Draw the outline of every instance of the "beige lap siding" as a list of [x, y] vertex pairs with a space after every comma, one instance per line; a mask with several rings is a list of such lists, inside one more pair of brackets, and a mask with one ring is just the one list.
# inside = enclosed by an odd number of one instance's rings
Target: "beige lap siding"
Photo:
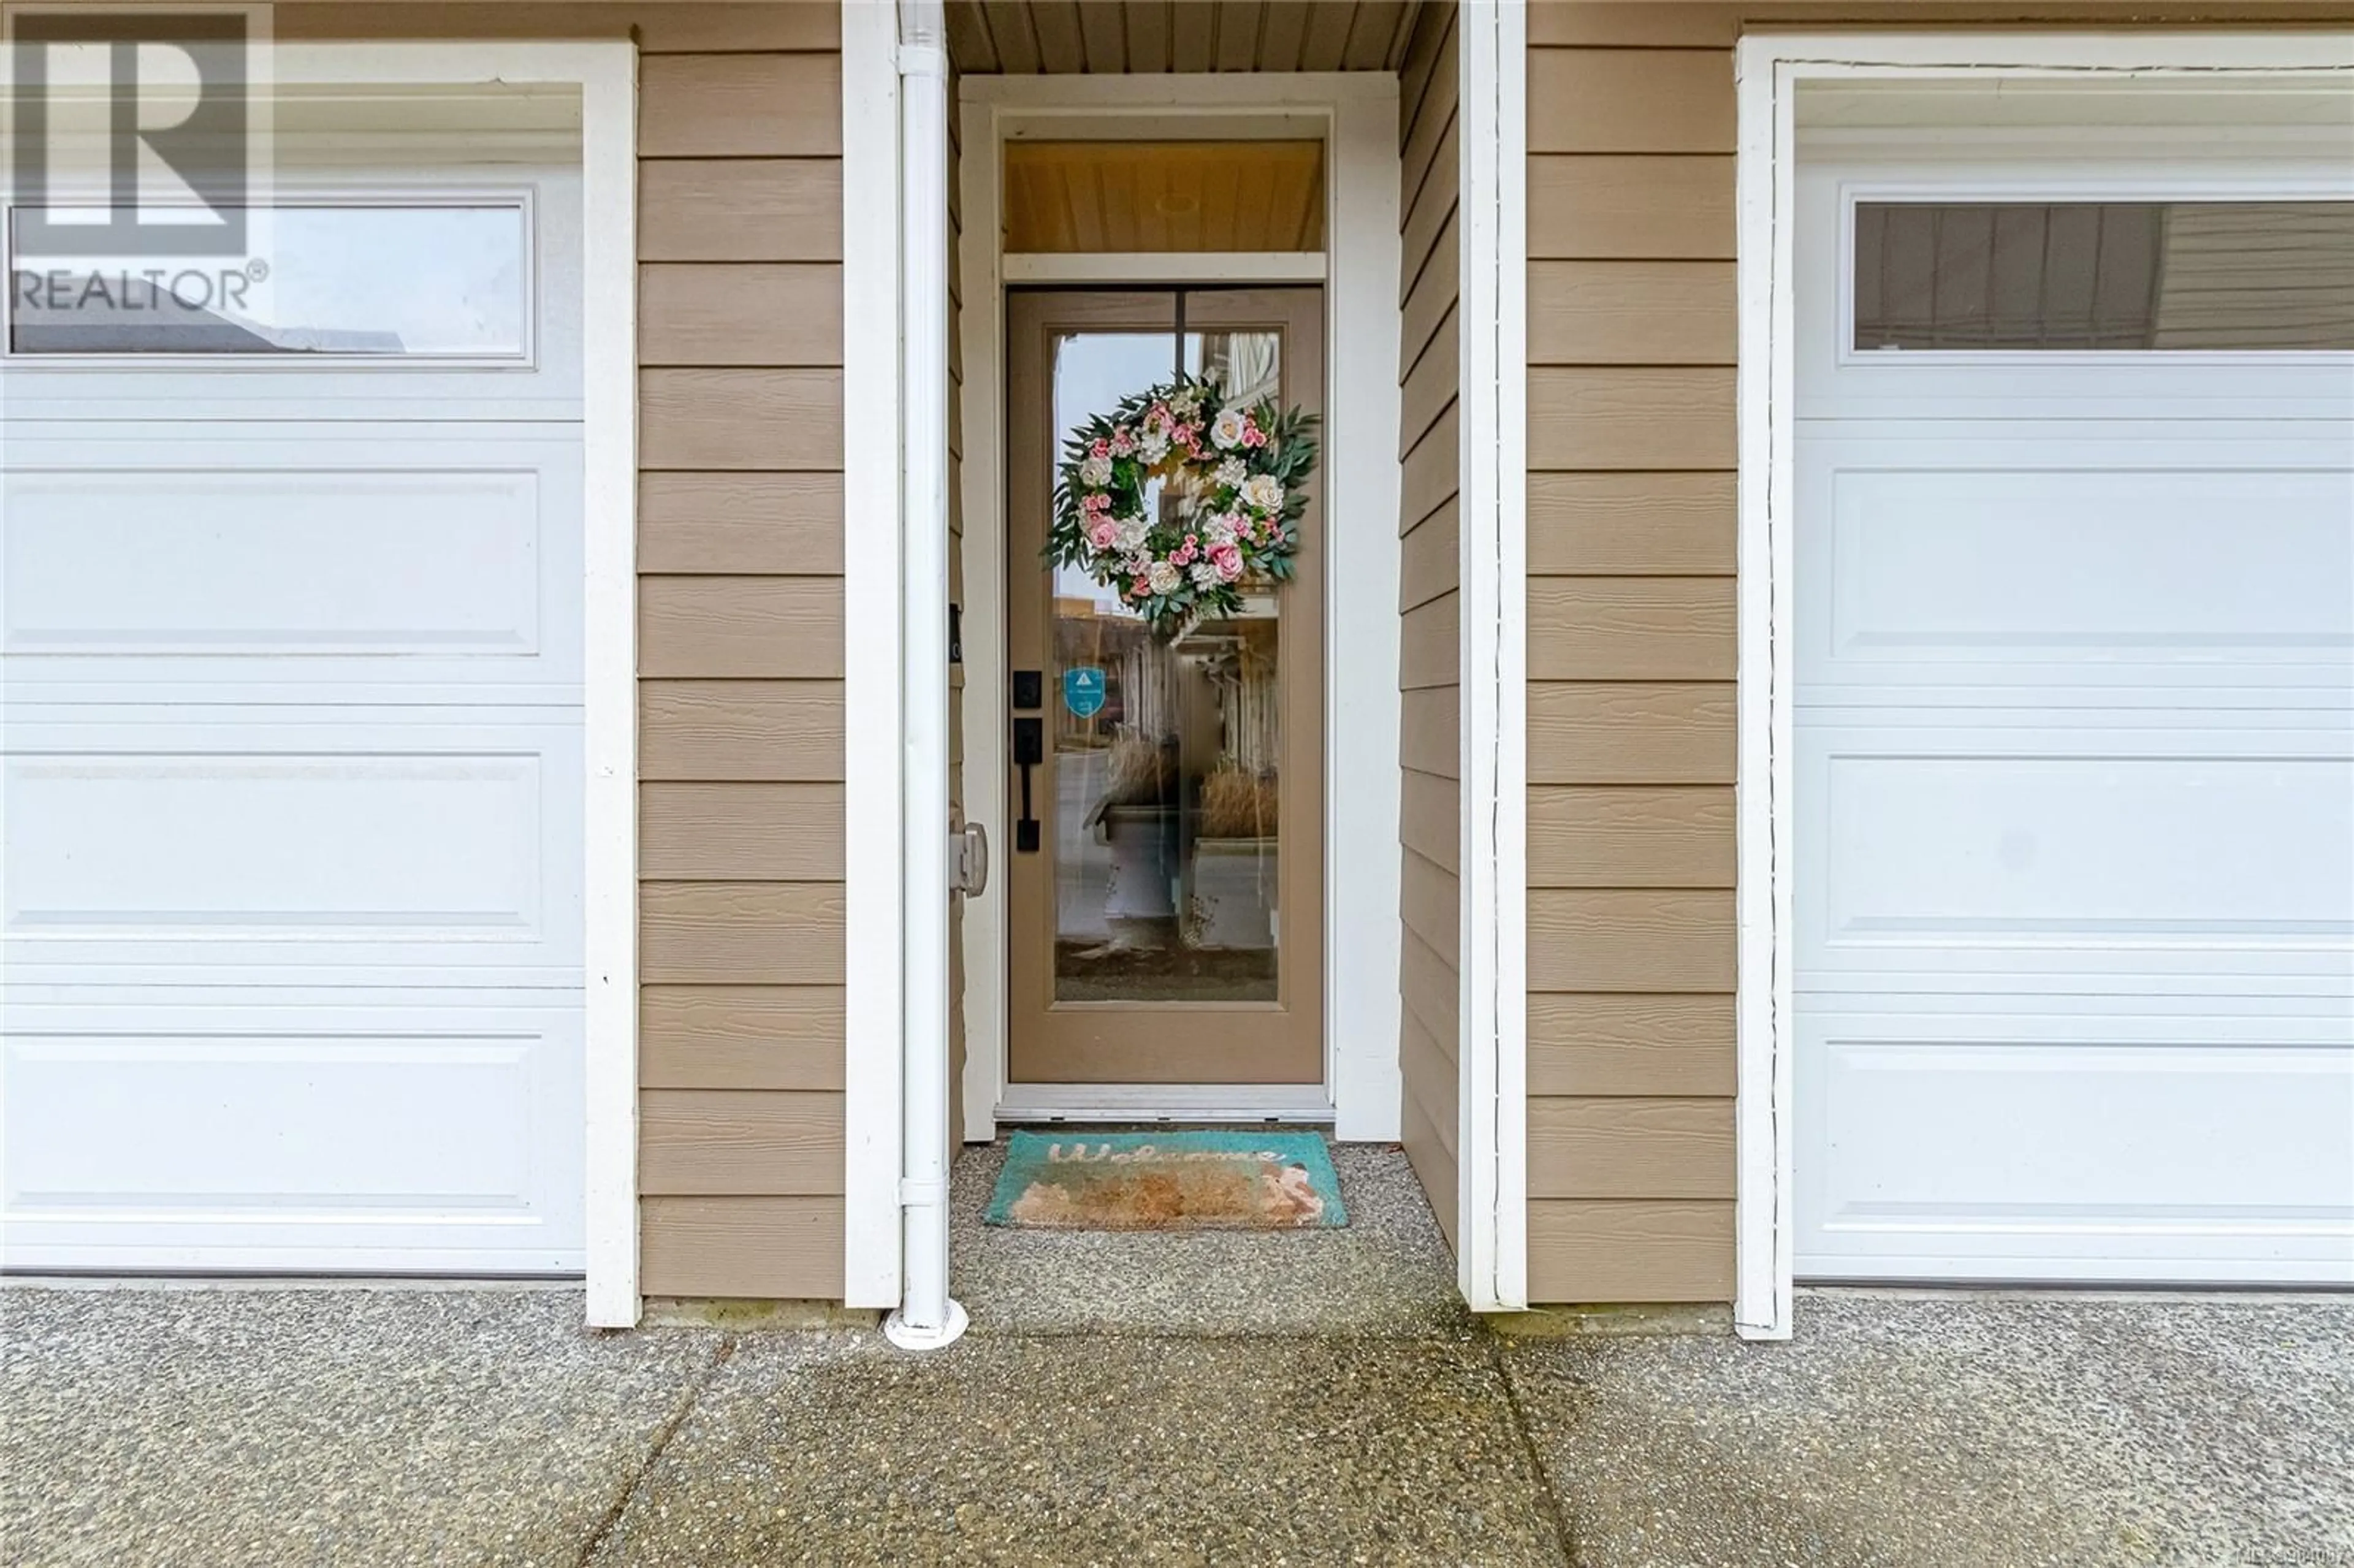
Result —
[[642, 1285], [648, 1295], [838, 1298], [843, 1250], [841, 234], [839, 10], [824, 4], [519, 3], [281, 5], [280, 36], [425, 38], [636, 37], [640, 44], [640, 608]]
[[1734, 1292], [1735, 501], [1734, 42], [1744, 26], [2319, 18], [2315, 6], [2139, 4], [1671, 5], [1559, 0], [1531, 5], [1529, 26], [1529, 1083], [1531, 1296], [1541, 1302], [1725, 1301]]
[[1403, 1135], [1407, 1155], [1451, 1244], [1457, 1225], [1459, 856], [1458, 513], [1458, 298], [1457, 7], [1449, 3], [1422, 8], [1400, 73], [1402, 288], [1401, 313], [1401, 683], [1403, 709], [1400, 832], [1402, 938], [1400, 1064], [1403, 1081]]

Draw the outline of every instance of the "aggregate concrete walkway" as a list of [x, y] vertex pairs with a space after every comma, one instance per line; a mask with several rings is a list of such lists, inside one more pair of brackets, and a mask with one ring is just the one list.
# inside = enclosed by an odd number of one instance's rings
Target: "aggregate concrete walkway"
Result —
[[2354, 1564], [2354, 1299], [1807, 1296], [1794, 1344], [1754, 1347], [1718, 1338], [1544, 1340], [1498, 1335], [1454, 1308], [1447, 1252], [1393, 1152], [1343, 1150], [1352, 1232], [1142, 1241], [978, 1230], [987, 1158], [959, 1170], [959, 1285], [977, 1320], [966, 1342], [930, 1359], [897, 1355], [870, 1331], [582, 1330], [574, 1291], [11, 1289], [0, 1293], [0, 1564], [407, 1566], [410, 1564], [1206, 1563], [1579, 1564], [1707, 1567]]

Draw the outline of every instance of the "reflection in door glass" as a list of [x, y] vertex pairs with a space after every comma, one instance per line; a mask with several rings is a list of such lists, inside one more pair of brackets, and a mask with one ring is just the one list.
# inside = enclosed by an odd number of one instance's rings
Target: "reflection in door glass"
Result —
[[[1056, 569], [1051, 596], [1054, 638], [1052, 775], [1055, 878], [1055, 999], [1061, 1001], [1274, 1002], [1278, 999], [1278, 773], [1281, 740], [1279, 600], [1272, 587], [1250, 594], [1234, 619], [1198, 623], [1164, 643], [1110, 590], [1071, 567]], [[1057, 437], [1129, 395], [1168, 379], [1177, 366], [1172, 335], [1083, 333], [1059, 336], [1055, 352], [1053, 417]], [[1187, 334], [1184, 366], [1250, 398], [1279, 394], [1280, 334], [1262, 330]], [[1164, 517], [1190, 515], [1197, 499], [1180, 482], [1163, 482], [1146, 496]]]

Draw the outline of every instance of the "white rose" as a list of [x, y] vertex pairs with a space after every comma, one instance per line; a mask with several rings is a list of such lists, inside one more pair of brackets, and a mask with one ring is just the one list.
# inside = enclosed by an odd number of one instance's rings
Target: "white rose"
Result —
[[1206, 560], [1194, 562], [1189, 568], [1189, 575], [1193, 585], [1196, 588], [1206, 589], [1215, 587], [1221, 579], [1216, 567]]
[[1254, 509], [1271, 516], [1277, 514], [1284, 500], [1285, 493], [1280, 483], [1272, 476], [1261, 474], [1250, 477], [1240, 488], [1242, 499]]
[[1240, 458], [1229, 457], [1221, 462], [1214, 471], [1213, 477], [1215, 483], [1224, 487], [1239, 489], [1247, 477], [1247, 469]]
[[1149, 524], [1141, 515], [1131, 515], [1116, 520], [1116, 546], [1123, 551], [1133, 553], [1140, 548], [1149, 532]]
[[1081, 482], [1089, 487], [1100, 488], [1108, 484], [1112, 476], [1112, 463], [1110, 459], [1091, 456], [1080, 461], [1078, 472]]
[[1182, 575], [1178, 567], [1164, 559], [1153, 561], [1147, 574], [1149, 589], [1156, 596], [1165, 596], [1175, 591], [1181, 586]]
[[1244, 415], [1238, 409], [1227, 408], [1220, 412], [1213, 422], [1210, 434], [1214, 445], [1222, 450], [1231, 450], [1241, 444], [1246, 428]]

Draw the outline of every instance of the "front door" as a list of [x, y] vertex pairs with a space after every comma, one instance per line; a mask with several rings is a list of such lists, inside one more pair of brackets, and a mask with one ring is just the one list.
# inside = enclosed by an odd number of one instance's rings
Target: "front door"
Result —
[[[1229, 394], [1320, 412], [1323, 355], [1320, 289], [1014, 292], [1009, 299], [1007, 630], [1013, 682], [1009, 872], [1009, 1080], [1015, 1083], [1314, 1084], [1323, 1081], [1323, 679], [1320, 473], [1311, 482], [1293, 581], [1247, 591], [1240, 613], [1162, 635], [1079, 567], [1049, 567], [1044, 556], [1057, 460], [1072, 429], [1180, 372], [1218, 378]], [[1161, 483], [1146, 502], [1165, 516], [1191, 506], [1179, 483]]]

